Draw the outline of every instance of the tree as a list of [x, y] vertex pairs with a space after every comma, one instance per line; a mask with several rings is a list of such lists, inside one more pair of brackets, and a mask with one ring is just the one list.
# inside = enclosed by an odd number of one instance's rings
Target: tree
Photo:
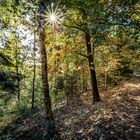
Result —
[[52, 137], [54, 138], [55, 134], [56, 134], [55, 127], [53, 119], [52, 109], [51, 105], [51, 101], [49, 93], [49, 90], [48, 75], [47, 58], [46, 47], [45, 41], [46, 39], [45, 30], [45, 26], [43, 22], [43, 17], [40, 15], [44, 15], [45, 13], [46, 8], [46, 4], [47, 4], [45, 0], [41, 0], [39, 7], [39, 11], [40, 17], [39, 22], [39, 34], [40, 48], [41, 62], [42, 68], [41, 66], [42, 72], [42, 82], [43, 86], [44, 100], [45, 112], [45, 116], [48, 122], [48, 136], [49, 138]]
[[[85, 43], [87, 54], [87, 58], [89, 65], [91, 79], [91, 83], [93, 98], [93, 102], [100, 101], [100, 98], [97, 85], [96, 73], [95, 69], [94, 60], [94, 50], [96, 46], [92, 43], [93, 37], [91, 34], [91, 28], [89, 26], [90, 22], [89, 19], [91, 15], [88, 15], [90, 14], [86, 12], [90, 9], [89, 8], [91, 9], [88, 4], [89, 0], [88, 2], [84, 1], [77, 1], [79, 2], [73, 1], [69, 2], [67, 1], [66, 5], [68, 6], [66, 12], [67, 12], [65, 26], [70, 28], [74, 28], [80, 31], [81, 32], [83, 32], [83, 35], [85, 39]], [[93, 1], [91, 5], [97, 3]], [[96, 9], [98, 8], [94, 6]], [[74, 15], [71, 14], [74, 13]], [[86, 5], [88, 6], [85, 6]]]
[[87, 49], [87, 54], [89, 65], [90, 73], [91, 77], [91, 81], [92, 91], [94, 99], [93, 101], [100, 101], [100, 98], [98, 90], [96, 76], [95, 67], [93, 55], [94, 55], [94, 51], [95, 47], [93, 47], [93, 51], [92, 52], [91, 41], [91, 37], [88, 31], [85, 36], [86, 45]]
[[[32, 107], [31, 108], [33, 112], [34, 108], [35, 96], [35, 87], [36, 73], [36, 31], [34, 26], [34, 32], [33, 30], [34, 34], [34, 38], [33, 51], [33, 79], [32, 92]], [[36, 16], [35, 18], [36, 15], [34, 10], [34, 22], [36, 27]]]
[[[95, 59], [95, 54], [94, 50], [100, 45], [106, 44], [107, 45], [124, 46], [128, 40], [124, 38], [123, 37], [123, 41], [118, 40], [118, 39], [115, 35], [117, 31], [116, 29], [124, 27], [127, 28], [133, 28], [133, 31], [137, 34], [135, 31], [138, 27], [139, 18], [136, 15], [137, 12], [138, 14], [138, 10], [132, 10], [134, 9], [138, 9], [138, 4], [136, 0], [127, 1], [125, 0], [124, 1], [120, 0], [116, 2], [115, 0], [109, 1], [111, 0], [99, 0], [101, 1], [95, 0], [96, 1], [88, 0], [70, 0], [72, 1], [65, 0], [64, 2], [66, 6], [65, 10], [66, 14], [65, 26], [69, 28], [75, 28], [77, 31], [82, 32], [82, 36], [85, 36], [85, 40], [87, 53], [87, 57], [89, 62], [90, 72], [92, 84], [93, 96], [95, 101], [99, 101], [100, 99], [97, 86], [96, 74], [94, 61]], [[119, 29], [122, 33], [124, 32], [123, 31]]]
[[[40, 49], [41, 58], [42, 70], [42, 82], [43, 86], [44, 100], [45, 110], [45, 114], [46, 118], [50, 119], [51, 118], [53, 117], [51, 107], [51, 100], [49, 94], [49, 90], [48, 75], [47, 59], [46, 47], [45, 42], [46, 35], [45, 34], [45, 26], [43, 24], [45, 23], [42, 23], [42, 18], [40, 15], [39, 27], [39, 33]], [[45, 7], [46, 2], [43, 0], [40, 2], [39, 11], [41, 16], [41, 14], [45, 14], [45, 10], [46, 6]]]

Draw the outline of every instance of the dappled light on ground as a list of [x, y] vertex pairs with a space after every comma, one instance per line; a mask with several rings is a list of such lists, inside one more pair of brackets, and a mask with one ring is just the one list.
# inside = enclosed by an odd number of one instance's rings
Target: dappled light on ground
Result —
[[73, 138], [78, 139], [95, 139], [104, 140], [114, 139], [112, 140], [118, 139], [116, 140], [123, 139], [128, 139], [126, 140], [133, 139], [138, 140], [140, 136], [140, 125], [139, 127], [140, 121], [140, 113], [139, 115], [140, 102], [138, 102], [140, 95], [139, 97], [140, 92], [139, 83], [134, 81], [134, 83], [124, 83], [123, 85], [116, 87], [109, 91], [106, 91], [102, 93], [102, 102], [95, 104], [92, 105], [90, 94], [84, 94], [81, 99], [83, 100], [79, 106], [71, 107], [66, 106], [59, 109], [61, 110], [56, 113], [56, 118], [57, 118], [56, 122], [58, 125], [58, 130], [60, 127], [62, 132], [61, 132], [63, 139]]
[[78, 139], [95, 139], [104, 140], [117, 139], [138, 140], [140, 136], [140, 109], [139, 94], [140, 93], [139, 82], [135, 79], [132, 83], [127, 82], [120, 86], [118, 86], [109, 91], [103, 91], [102, 94], [102, 102], [95, 104], [92, 105], [92, 102], [90, 93], [85, 94], [81, 96], [82, 101], [79, 105], [74, 108], [70, 106], [60, 108], [60, 112], [56, 115], [57, 120], [62, 120], [60, 121], [56, 121], [58, 124], [58, 128], [62, 128], [61, 132], [63, 139], [73, 138]]
[[[139, 79], [133, 79], [133, 80], [106, 91], [100, 91], [102, 96], [102, 102], [97, 103], [92, 105], [91, 95], [90, 91], [87, 93], [82, 94], [80, 100], [76, 103], [71, 103], [67, 105], [66, 104], [54, 110], [54, 115], [56, 126], [60, 135], [62, 139], [67, 140], [71, 139], [80, 140], [80, 139], [85, 140], [121, 140], [119, 139], [126, 140], [139, 140], [140, 136], [140, 96]], [[31, 117], [27, 117], [29, 116], [19, 118], [14, 122], [8, 126], [1, 132], [4, 136], [9, 135], [13, 138], [18, 139], [34, 139], [34, 137], [41, 138], [41, 135], [45, 136], [44, 135], [48, 132], [45, 126], [47, 122], [43, 117], [38, 117], [38, 114]]]

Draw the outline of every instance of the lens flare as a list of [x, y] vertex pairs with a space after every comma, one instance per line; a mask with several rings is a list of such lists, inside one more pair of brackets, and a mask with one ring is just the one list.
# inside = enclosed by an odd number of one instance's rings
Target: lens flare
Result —
[[54, 14], [50, 14], [49, 18], [51, 22], [55, 22], [56, 20], [56, 15]]
[[44, 17], [45, 24], [49, 25], [55, 27], [53, 26], [57, 26], [60, 25], [63, 21], [63, 15], [61, 11], [58, 7], [58, 5], [56, 6], [55, 7], [53, 2], [50, 7], [48, 6], [46, 6], [47, 8], [46, 7], [47, 11], [46, 10], [45, 15], [40, 15]]

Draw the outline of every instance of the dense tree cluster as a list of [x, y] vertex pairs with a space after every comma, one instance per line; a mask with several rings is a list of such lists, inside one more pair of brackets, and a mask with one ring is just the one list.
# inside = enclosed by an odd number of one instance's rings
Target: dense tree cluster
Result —
[[130, 78], [134, 72], [140, 71], [139, 61], [140, 59], [140, 46], [140, 36], [139, 32], [140, 26], [140, 5], [138, 0], [56, 0], [52, 1], [40, 0], [1, 0], [0, 3], [0, 98], [0, 121], [3, 120], [15, 111], [14, 115], [30, 112], [34, 112], [37, 110], [45, 110], [45, 117], [50, 122], [49, 125], [50, 134], [56, 132], [56, 130], [52, 131], [55, 127], [53, 120], [53, 113], [52, 108], [56, 108], [65, 102], [69, 105], [70, 101], [75, 103], [80, 100], [80, 96], [88, 91], [92, 93], [93, 103], [98, 102], [102, 100], [99, 91], [99, 87], [103, 87], [107, 90], [108, 87], [118, 84]]

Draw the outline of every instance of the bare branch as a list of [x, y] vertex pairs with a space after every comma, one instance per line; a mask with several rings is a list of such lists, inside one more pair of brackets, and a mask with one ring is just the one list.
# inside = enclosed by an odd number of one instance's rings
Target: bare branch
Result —
[[88, 58], [88, 56], [82, 53], [75, 51], [74, 50], [75, 53], [87, 58]]

